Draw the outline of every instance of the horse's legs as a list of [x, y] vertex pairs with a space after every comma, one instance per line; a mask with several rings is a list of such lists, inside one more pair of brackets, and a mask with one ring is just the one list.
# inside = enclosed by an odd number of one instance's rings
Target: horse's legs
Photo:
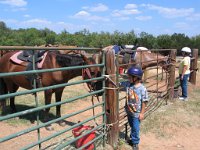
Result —
[[[45, 93], [45, 105], [47, 105], [51, 103], [52, 92], [51, 88], [50, 90], [46, 90]], [[50, 120], [49, 119], [49, 114], [50, 108], [46, 108], [45, 110], [44, 119], [46, 121]]]
[[[2, 78], [0, 78], [0, 95], [7, 94], [8, 92], [8, 90], [6, 84]], [[2, 115], [4, 111], [5, 113], [6, 103], [6, 99], [4, 99], [0, 101], [0, 108], [2, 111]]]
[[[8, 90], [10, 93], [14, 93], [18, 90], [19, 86], [15, 84], [11, 83], [8, 83], [7, 86]], [[15, 104], [15, 97], [11, 97], [10, 100], [10, 104], [11, 112], [13, 113], [17, 112], [17, 110]]]
[[[63, 91], [63, 88], [58, 88], [60, 89], [56, 89], [55, 94], [55, 96], [56, 102], [60, 102], [61, 100], [62, 95]], [[60, 111], [61, 105], [57, 105], [56, 108], [56, 115], [57, 117], [61, 117], [61, 112]]]
[[[64, 88], [58, 88], [57, 90], [56, 88], [55, 95], [56, 102], [60, 102], [61, 100], [62, 95], [63, 91]], [[56, 108], [56, 117], [59, 117], [57, 118], [61, 117], [61, 113], [60, 108], [61, 110], [61, 105], [57, 105]], [[60, 126], [64, 126], [67, 124], [63, 121], [65, 120], [62, 120], [58, 122]]]
[[[47, 105], [51, 103], [52, 91], [51, 89], [49, 90], [44, 91], [45, 95], [45, 105]], [[48, 122], [49, 120], [49, 114], [50, 108], [46, 108], [44, 114], [44, 122]], [[45, 127], [47, 128], [45, 129], [49, 130], [53, 130], [53, 127], [50, 125], [49, 125]]]

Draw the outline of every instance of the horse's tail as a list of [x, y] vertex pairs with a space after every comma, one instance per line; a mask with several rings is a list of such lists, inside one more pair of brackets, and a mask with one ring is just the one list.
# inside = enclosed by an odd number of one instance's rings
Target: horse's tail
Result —
[[[0, 96], [4, 94], [7, 94], [8, 92], [8, 90], [5, 82], [2, 77], [1, 79], [0, 77]], [[6, 99], [1, 99], [0, 97], [0, 108], [2, 111], [2, 113], [5, 108], [6, 104]]]

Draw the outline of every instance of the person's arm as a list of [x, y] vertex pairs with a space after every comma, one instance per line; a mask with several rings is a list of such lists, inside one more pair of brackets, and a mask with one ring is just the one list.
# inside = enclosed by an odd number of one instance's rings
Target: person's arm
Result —
[[142, 98], [141, 111], [139, 115], [139, 120], [143, 120], [144, 118], [145, 109], [148, 102], [149, 101], [147, 89], [145, 88], [142, 92]]
[[183, 80], [184, 75], [186, 71], [187, 69], [188, 71], [189, 64], [190, 58], [189, 60], [186, 56], [184, 59], [183, 66], [183, 68], [181, 76], [181, 80]]
[[181, 77], [181, 80], [183, 80], [183, 78], [188, 66], [186, 64], [185, 66], [184, 64], [183, 69]]
[[139, 120], [143, 120], [144, 118], [145, 109], [147, 104], [147, 101], [143, 102], [142, 101], [142, 106], [141, 111], [139, 115]]

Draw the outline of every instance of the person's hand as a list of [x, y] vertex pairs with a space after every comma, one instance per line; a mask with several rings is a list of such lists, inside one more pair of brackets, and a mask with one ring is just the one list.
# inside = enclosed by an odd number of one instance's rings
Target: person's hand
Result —
[[143, 120], [144, 119], [144, 115], [145, 114], [141, 113], [139, 115], [139, 120]]
[[182, 75], [181, 78], [182, 81], [184, 76], [184, 75]]

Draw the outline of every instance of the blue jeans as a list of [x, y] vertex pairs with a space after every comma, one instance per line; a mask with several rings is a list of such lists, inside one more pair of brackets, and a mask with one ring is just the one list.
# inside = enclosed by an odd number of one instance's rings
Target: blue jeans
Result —
[[187, 93], [187, 89], [188, 83], [187, 85], [188, 82], [189, 74], [185, 74], [183, 77], [183, 80], [181, 80], [181, 75], [179, 75], [180, 79], [180, 83], [182, 90], [182, 97], [187, 98], [188, 94]]
[[139, 134], [140, 132], [140, 122], [139, 118], [137, 118], [133, 116], [127, 115], [129, 124], [131, 128], [131, 132], [130, 136], [133, 144], [139, 144], [140, 138]]

